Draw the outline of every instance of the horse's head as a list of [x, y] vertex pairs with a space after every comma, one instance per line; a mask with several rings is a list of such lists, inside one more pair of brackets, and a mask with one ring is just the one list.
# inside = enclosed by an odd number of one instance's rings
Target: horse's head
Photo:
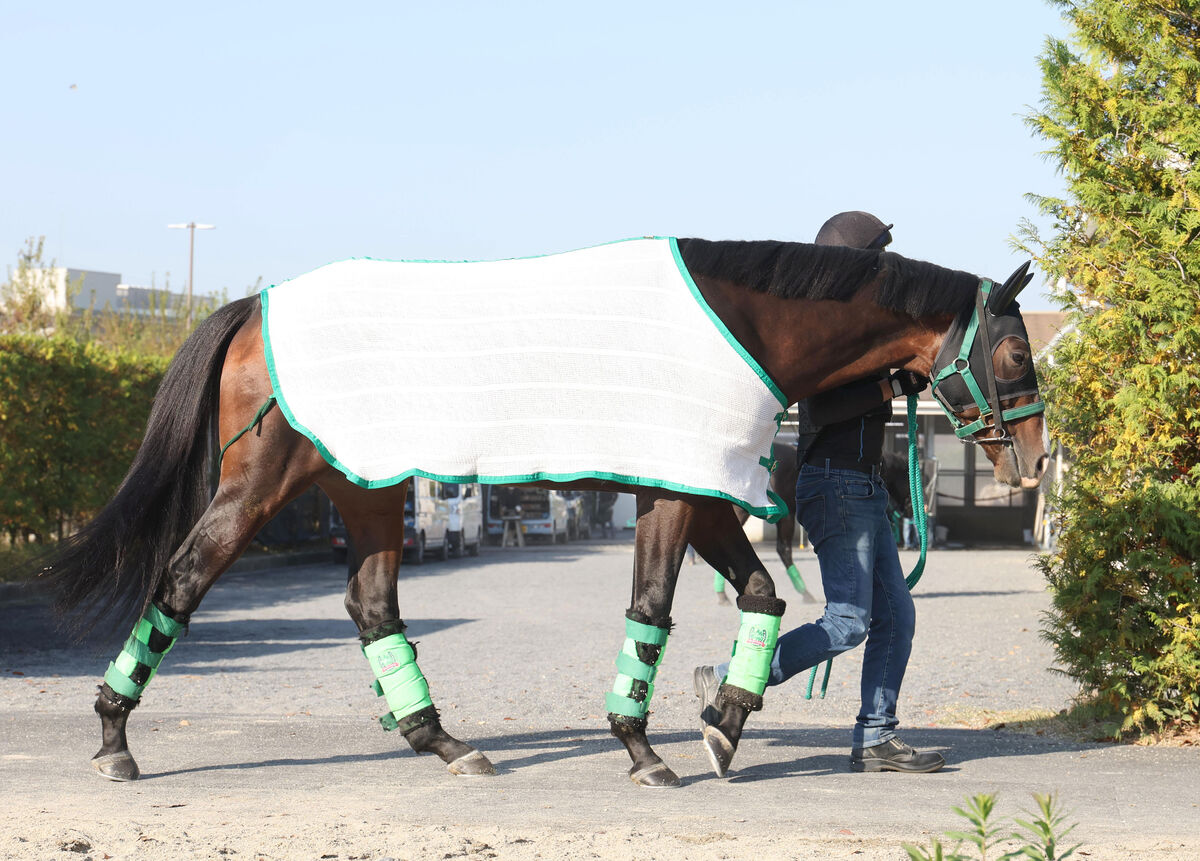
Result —
[[1036, 488], [1044, 475], [1048, 457], [1044, 441], [1043, 408], [1026, 329], [1015, 298], [1032, 278], [1026, 261], [999, 288], [987, 280], [981, 281], [972, 316], [957, 320], [946, 336], [933, 365], [933, 393], [955, 426], [955, 434], [964, 441], [981, 444], [993, 465], [995, 480], [1013, 487]]

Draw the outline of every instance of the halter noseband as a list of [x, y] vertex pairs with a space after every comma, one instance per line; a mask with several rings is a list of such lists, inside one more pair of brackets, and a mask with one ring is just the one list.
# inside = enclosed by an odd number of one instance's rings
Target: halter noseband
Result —
[[[968, 324], [961, 331], [957, 319], [935, 360], [932, 392], [954, 427], [955, 436], [968, 442], [1012, 444], [1012, 438], [1004, 422], [1043, 412], [1046, 406], [1040, 397], [1028, 405], [1004, 410], [1000, 408], [1001, 391], [994, 371], [992, 336], [985, 310], [988, 296], [993, 286], [993, 281], [982, 279], [977, 292], [975, 306]], [[969, 423], [959, 420], [953, 407], [965, 408], [968, 403], [953, 404], [941, 386], [948, 381], [953, 385], [957, 376], [980, 412], [979, 418]], [[976, 336], [980, 336], [981, 355], [975, 359], [983, 364], [979, 370], [987, 389], [986, 396], [972, 370], [971, 355], [976, 343]], [[938, 371], [936, 366], [960, 336], [958, 355]], [[992, 436], [977, 440], [973, 435], [988, 426], [986, 419], [994, 415]], [[1018, 316], [1011, 317], [1015, 324], [1007, 327], [1027, 341], [1027, 336]], [[1004, 393], [1011, 397], [1038, 392], [1035, 377], [1033, 387]], [[1006, 320], [1010, 317], [991, 315], [991, 320]], [[1033, 375], [1032, 367], [1027, 375]]]

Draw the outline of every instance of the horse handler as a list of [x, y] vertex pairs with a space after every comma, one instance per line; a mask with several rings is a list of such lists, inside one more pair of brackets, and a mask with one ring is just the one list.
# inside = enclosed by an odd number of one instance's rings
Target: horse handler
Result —
[[[866, 641], [861, 678], [861, 705], [852, 734], [851, 771], [928, 773], [942, 769], [945, 760], [938, 752], [918, 752], [897, 737], [897, 700], [909, 658], [915, 627], [915, 612], [887, 515], [888, 496], [881, 474], [884, 427], [892, 415], [891, 398], [917, 393], [929, 385], [926, 377], [900, 370], [891, 375], [866, 378], [801, 402], [795, 516], [806, 529], [818, 557], [826, 603], [822, 617], [778, 637], [766, 685], [776, 685]], [[702, 702], [705, 747], [719, 776], [723, 774], [733, 748], [715, 724], [719, 717], [718, 693], [731, 668], [728, 663], [698, 666], [694, 671], [694, 690]], [[854, 211], [834, 215], [820, 228], [815, 244], [881, 249], [891, 243], [890, 227], [869, 213]]]

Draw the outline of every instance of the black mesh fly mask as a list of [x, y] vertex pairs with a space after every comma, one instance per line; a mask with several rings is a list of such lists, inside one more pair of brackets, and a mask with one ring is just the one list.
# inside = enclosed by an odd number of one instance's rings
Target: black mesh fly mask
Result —
[[[1001, 379], [996, 376], [993, 360], [994, 347], [1008, 337], [1017, 337], [1028, 345], [1028, 334], [1014, 298], [1033, 276], [1027, 273], [1028, 261], [998, 288], [988, 279], [980, 281], [974, 308], [969, 319], [958, 318], [950, 329], [933, 365], [932, 392], [953, 424], [957, 438], [973, 442], [1012, 444], [1012, 438], [1004, 427], [1006, 422], [1045, 411], [1045, 403], [1041, 400], [1032, 360], [1022, 376], [1015, 379]], [[1001, 410], [1000, 402], [1030, 394], [1039, 395], [1034, 402], [1024, 406]], [[978, 408], [980, 416], [969, 424], [957, 416], [972, 406]], [[993, 417], [993, 434], [978, 440], [973, 436], [986, 427], [988, 416]]]

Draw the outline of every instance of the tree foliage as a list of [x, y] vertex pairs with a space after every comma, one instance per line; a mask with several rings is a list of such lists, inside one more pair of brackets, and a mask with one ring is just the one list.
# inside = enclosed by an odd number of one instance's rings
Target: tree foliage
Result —
[[1060, 536], [1056, 551], [1040, 560], [1054, 593], [1045, 631], [1066, 671], [1080, 682], [1084, 696], [1116, 716], [1109, 729], [1117, 735], [1200, 718], [1200, 255], [1200, 175], [1195, 170], [1200, 147], [1200, 3], [1195, 0], [1053, 0], [1074, 30], [1070, 43], [1049, 39], [1042, 57], [1043, 102], [1026, 120], [1050, 145], [1047, 155], [1058, 164], [1068, 190], [1064, 198], [1034, 198], [1055, 221], [1053, 236], [1043, 239], [1027, 226], [1025, 246], [1058, 281], [1057, 297], [1070, 323], [1043, 371], [1051, 433], [1074, 458], [1065, 486], [1057, 490]]
[[21, 542], [32, 536], [37, 543], [67, 535], [78, 522], [100, 508], [116, 490], [139, 444], [153, 398], [167, 364], [164, 358], [135, 356], [125, 351], [115, 351], [93, 342], [85, 344], [64, 336], [0, 335], [0, 532], [9, 542]]

